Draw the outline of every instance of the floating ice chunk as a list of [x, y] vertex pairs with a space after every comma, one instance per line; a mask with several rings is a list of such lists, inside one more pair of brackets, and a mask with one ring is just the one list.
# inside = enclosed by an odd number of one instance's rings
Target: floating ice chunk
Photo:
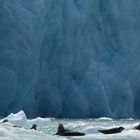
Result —
[[6, 119], [11, 123], [16, 126], [20, 127], [24, 127], [27, 123], [27, 118], [24, 112], [25, 111], [19, 111], [19, 112], [15, 114], [13, 113], [12, 113], [2, 120]]
[[130, 121], [134, 121], [134, 119], [133, 118], [129, 118], [126, 120]]
[[112, 121], [114, 119], [106, 117], [105, 117], [101, 117], [97, 119], [94, 120], [100, 121], [103, 120], [108, 121]]
[[44, 126], [42, 125], [46, 124], [52, 120], [52, 118], [45, 118], [37, 117], [37, 118], [29, 120], [26, 121], [30, 124], [30, 128], [32, 125], [33, 124], [40, 124], [40, 126]]
[[51, 118], [44, 118], [38, 117], [29, 121], [32, 122], [42, 122], [51, 121]]

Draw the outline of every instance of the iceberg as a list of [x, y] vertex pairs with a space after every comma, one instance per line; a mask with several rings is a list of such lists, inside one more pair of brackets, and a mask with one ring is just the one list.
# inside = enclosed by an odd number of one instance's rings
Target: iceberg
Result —
[[27, 124], [27, 118], [25, 113], [23, 112], [25, 111], [19, 111], [19, 112], [15, 114], [13, 113], [10, 114], [5, 118], [3, 120], [7, 119], [9, 123], [13, 124], [14, 126], [21, 127], [25, 127]]
[[61, 0], [57, 1], [51, 0], [1, 0], [0, 3], [0, 100], [0, 116], [6, 116], [12, 112], [14, 113], [19, 111], [24, 110], [28, 117], [71, 117], [76, 118], [91, 117], [95, 117], [132, 118], [140, 117], [140, 93], [140, 89], [139, 85], [140, 81], [140, 66], [139, 62], [140, 58], [140, 38], [139, 40], [140, 33], [139, 16], [140, 4], [139, 0], [116, 1], [108, 0]]

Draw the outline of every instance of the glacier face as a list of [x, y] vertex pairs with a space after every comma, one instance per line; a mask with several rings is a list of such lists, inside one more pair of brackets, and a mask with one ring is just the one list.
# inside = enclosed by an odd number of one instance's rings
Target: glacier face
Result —
[[10, 113], [23, 109], [29, 117], [40, 116], [44, 117], [48, 116], [59, 117], [96, 117], [105, 116], [118, 118], [127, 117], [140, 117], [140, 105], [139, 101], [140, 97], [140, 89], [139, 85], [140, 81], [140, 63], [139, 65], [140, 53], [140, 19], [139, 15], [140, 9], [140, 1], [138, 0], [88, 0], [5, 0], [1, 0], [0, 3], [0, 111], [0, 115], [4, 116]]

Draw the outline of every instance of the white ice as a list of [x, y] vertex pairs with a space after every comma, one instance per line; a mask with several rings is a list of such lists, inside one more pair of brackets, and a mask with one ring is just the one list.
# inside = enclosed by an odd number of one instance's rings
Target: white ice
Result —
[[[0, 140], [51, 140], [139, 140], [140, 136], [140, 132], [137, 130], [133, 130], [133, 127], [139, 124], [139, 120], [126, 119], [122, 120], [115, 120], [107, 118], [91, 119], [75, 119], [64, 119], [46, 118], [42, 118], [38, 117], [34, 119], [29, 119], [27, 120], [25, 113], [22, 111], [18, 112], [18, 113], [10, 115], [6, 118], [9, 120], [14, 120], [12, 123], [12, 121], [4, 123], [2, 123], [3, 119], [1, 120], [0, 121]], [[61, 122], [62, 123], [63, 122], [65, 127], [74, 130], [84, 132], [86, 135], [82, 137], [64, 137], [52, 135], [57, 131], [58, 124]], [[100, 133], [96, 130], [103, 129], [107, 129], [120, 126], [120, 125], [124, 127], [125, 129], [122, 133], [106, 135]], [[30, 126], [35, 123], [38, 125], [37, 130], [38, 131], [32, 130], [30, 128]], [[19, 126], [24, 126], [26, 125], [28, 127], [13, 127], [15, 124]]]
[[[66, 140], [65, 138], [61, 138], [54, 136], [50, 136], [44, 133], [38, 131], [32, 130], [28, 128], [24, 128], [26, 125], [27, 127], [27, 119], [25, 113], [22, 111], [19, 112], [15, 114], [12, 113], [8, 116], [0, 121], [0, 140], [46, 140], [44, 139], [49, 140]], [[10, 122], [3, 123], [1, 122], [5, 119], [6, 119]], [[39, 119], [40, 120], [36, 119], [33, 121], [38, 120], [36, 123], [40, 123], [38, 121], [43, 119], [39, 118]], [[48, 119], [45, 120], [48, 121]], [[15, 127], [12, 126], [17, 126]]]

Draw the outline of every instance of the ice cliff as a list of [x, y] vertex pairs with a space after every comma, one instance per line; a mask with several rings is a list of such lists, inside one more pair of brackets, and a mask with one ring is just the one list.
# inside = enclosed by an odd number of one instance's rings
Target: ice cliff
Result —
[[23, 109], [29, 117], [39, 116], [44, 117], [48, 116], [59, 117], [98, 117], [102, 116], [115, 117], [140, 117], [140, 69], [140, 0], [55, 0], [0, 0], [0, 116], [5, 116], [10, 113]]

